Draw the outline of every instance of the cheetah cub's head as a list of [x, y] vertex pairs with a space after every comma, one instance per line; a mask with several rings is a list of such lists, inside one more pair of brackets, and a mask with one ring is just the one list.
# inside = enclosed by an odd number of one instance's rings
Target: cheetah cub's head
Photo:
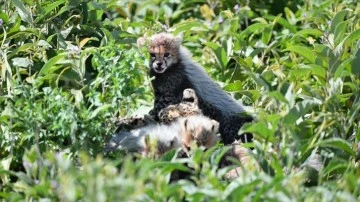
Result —
[[[154, 72], [159, 74], [163, 73], [170, 67], [178, 62], [179, 51], [182, 40], [181, 36], [174, 36], [170, 34], [166, 33], [161, 33], [153, 35], [149, 40], [148, 43], [148, 50], [150, 54], [151, 59], [150, 60], [149, 68], [153, 70]], [[147, 39], [141, 36], [137, 41], [138, 46], [142, 46], [146, 44]]]
[[182, 135], [182, 143], [185, 148], [190, 148], [192, 143], [194, 143], [198, 146], [204, 146], [205, 148], [209, 148], [215, 145], [218, 140], [218, 136], [217, 135], [219, 126], [218, 122], [207, 117], [202, 115], [195, 115], [184, 118], [182, 126], [183, 128], [184, 133]]

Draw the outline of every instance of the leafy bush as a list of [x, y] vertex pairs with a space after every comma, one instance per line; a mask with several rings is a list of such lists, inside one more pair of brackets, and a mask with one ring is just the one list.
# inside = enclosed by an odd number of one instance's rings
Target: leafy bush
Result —
[[[351, 0], [339, 1], [279, 1], [273, 2], [251, 1], [100, 1], [96, 2], [70, 1], [38, 1], [35, 5], [28, 1], [13, 0], [0, 2], [3, 9], [0, 13], [1, 65], [0, 105], [2, 110], [0, 117], [0, 175], [1, 179], [0, 196], [7, 200], [61, 200], [65, 201], [86, 200], [106, 201], [119, 200], [123, 201], [166, 200], [172, 201], [189, 200], [236, 200], [240, 199], [256, 201], [271, 200], [296, 200], [313, 201], [318, 200], [355, 201], [360, 199], [359, 161], [360, 59], [359, 3]], [[148, 60], [145, 51], [136, 47], [135, 43], [138, 36], [149, 35], [160, 31], [167, 31], [185, 36], [183, 44], [193, 53], [193, 58], [205, 67], [209, 74], [237, 98], [247, 105], [256, 118], [254, 122], [243, 126], [239, 133], [252, 132], [255, 136], [253, 156], [260, 164], [261, 171], [247, 170], [238, 178], [232, 181], [224, 180], [224, 174], [233, 167], [219, 168], [219, 160], [227, 149], [221, 145], [207, 151], [196, 149], [190, 159], [177, 159], [175, 150], [157, 160], [142, 158], [138, 159], [119, 153], [111, 155], [103, 154], [103, 145], [115, 131], [113, 118], [145, 113], [151, 108], [152, 94], [146, 70]], [[313, 170], [306, 165], [316, 153], [321, 156], [323, 164], [319, 171]], [[169, 182], [173, 171], [189, 172], [190, 178]]]

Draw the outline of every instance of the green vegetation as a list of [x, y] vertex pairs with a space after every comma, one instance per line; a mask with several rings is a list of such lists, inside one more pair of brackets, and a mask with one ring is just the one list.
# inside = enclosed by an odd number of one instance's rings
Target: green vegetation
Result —
[[[43, 1], [13, 0], [0, 2], [0, 62], [1, 66], [0, 93], [0, 197], [7, 201], [31, 200], [92, 201], [177, 201], [185, 199], [189, 201], [241, 201], [246, 199], [253, 201], [360, 201], [360, 195], [360, 112], [360, 2], [353, 0], [260, 1], [174, 0], [142, 0], [124, 1], [102, 0], [97, 1], [63, 0]], [[166, 30], [175, 34], [183, 34], [184, 44], [193, 54], [193, 58], [205, 67], [210, 75], [245, 104], [252, 107], [256, 122], [242, 126], [241, 132], [252, 132], [255, 136], [254, 147], [254, 157], [261, 165], [262, 171], [248, 171], [236, 180], [226, 181], [221, 177], [232, 167], [218, 169], [219, 158], [225, 151], [222, 145], [208, 151], [196, 150], [190, 159], [174, 159], [175, 151], [169, 153], [159, 160], [142, 158], [138, 160], [120, 153], [106, 155], [102, 152], [104, 144], [116, 130], [113, 121], [114, 117], [146, 113], [151, 107], [153, 97], [146, 72], [148, 57], [145, 50], [136, 48], [136, 38]], [[304, 166], [310, 155], [319, 153], [325, 163], [320, 172], [310, 172]], [[183, 165], [185, 160], [192, 170], [191, 180], [181, 180], [169, 183], [170, 173], [175, 170], [189, 170]]]

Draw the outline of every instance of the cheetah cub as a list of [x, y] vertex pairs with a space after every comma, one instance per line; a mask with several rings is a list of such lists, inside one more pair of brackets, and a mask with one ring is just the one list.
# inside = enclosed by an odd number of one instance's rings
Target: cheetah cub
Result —
[[124, 150], [128, 152], [136, 152], [148, 157], [159, 157], [170, 150], [180, 148], [189, 148], [192, 141], [194, 141], [198, 146], [202, 145], [206, 147], [215, 144], [217, 136], [218, 126], [218, 122], [202, 115], [192, 115], [194, 116], [183, 117], [176, 120], [169, 125], [161, 124], [153, 124], [126, 132], [122, 131], [112, 138], [106, 146], [105, 151], [108, 152], [116, 150]]
[[208, 117], [201, 115], [194, 115], [183, 118], [178, 119], [182, 121], [182, 125], [183, 129], [181, 135], [181, 141], [184, 152], [189, 156], [190, 156], [189, 152], [191, 148], [194, 144], [199, 147], [200, 146], [207, 148], [214, 146], [219, 139], [217, 135], [219, 127], [219, 123], [217, 121], [209, 119]]

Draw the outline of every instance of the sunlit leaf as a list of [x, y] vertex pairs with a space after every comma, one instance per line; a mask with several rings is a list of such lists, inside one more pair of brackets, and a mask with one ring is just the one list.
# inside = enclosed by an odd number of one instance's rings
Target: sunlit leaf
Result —
[[32, 16], [29, 11], [25, 6], [22, 1], [18, 0], [13, 0], [12, 3], [14, 3], [17, 11], [20, 16], [22, 20], [30, 24], [34, 23], [33, 22]]
[[315, 63], [315, 57], [316, 59], [314, 52], [310, 49], [304, 46], [292, 46], [285, 49], [287, 51], [291, 51], [296, 53], [300, 55], [310, 62], [313, 63]]
[[12, 59], [13, 65], [22, 67], [26, 67], [31, 66], [33, 65], [33, 61], [28, 58], [14, 58]]
[[330, 31], [332, 33], [334, 33], [336, 28], [339, 24], [340, 23], [344, 20], [344, 18], [349, 12], [349, 11], [345, 9], [346, 10], [342, 10], [337, 13], [334, 17], [331, 22], [331, 26]]
[[227, 85], [223, 87], [224, 90], [230, 92], [236, 92], [242, 90], [242, 83], [239, 81], [234, 81], [236, 82]]

